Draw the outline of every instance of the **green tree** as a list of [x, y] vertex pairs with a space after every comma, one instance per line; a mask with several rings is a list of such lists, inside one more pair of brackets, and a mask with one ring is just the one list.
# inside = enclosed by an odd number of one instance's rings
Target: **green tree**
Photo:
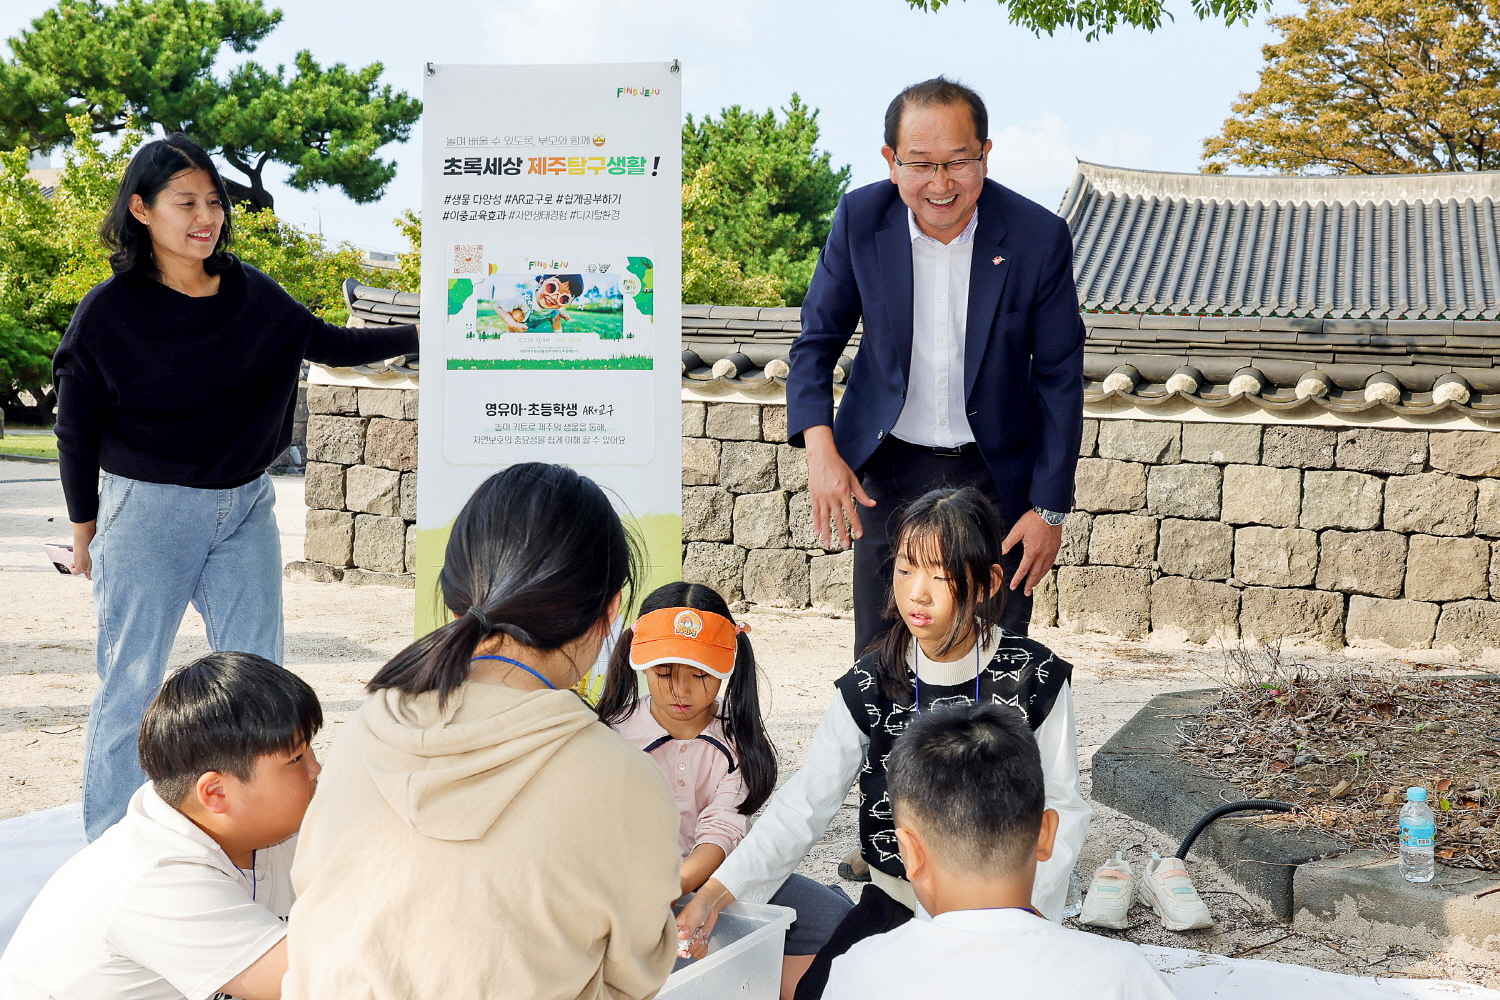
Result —
[[1444, 0], [1308, 0], [1303, 13], [1269, 19], [1283, 40], [1263, 48], [1265, 62], [1256, 91], [1240, 95], [1220, 133], [1204, 141], [1205, 171], [1220, 172], [1230, 165], [1295, 173], [1390, 173], [1500, 169], [1500, 4]]
[[[1083, 31], [1087, 40], [1094, 41], [1122, 26], [1154, 30], [1173, 17], [1162, 0], [999, 0], [1000, 5], [1006, 8], [1011, 23], [1027, 28], [1036, 34], [1053, 34], [1059, 27]], [[1200, 20], [1221, 19], [1227, 24], [1248, 23], [1261, 9], [1270, 7], [1269, 0], [1191, 0], [1192, 11]], [[906, 0], [911, 7], [921, 10], [936, 11], [947, 4], [949, 0]]]
[[322, 68], [305, 49], [297, 54], [292, 71], [245, 62], [219, 80], [212, 70], [223, 49], [248, 54], [280, 22], [281, 12], [251, 0], [63, 0], [8, 43], [14, 58], [0, 64], [0, 147], [21, 145], [44, 150], [72, 140], [67, 117], [84, 114], [93, 133], [118, 133], [130, 122], [186, 133], [243, 176], [226, 178], [232, 198], [255, 209], [274, 208], [274, 198], [264, 182], [267, 165], [278, 162], [289, 169], [288, 184], [303, 192], [320, 185], [337, 188], [358, 203], [378, 200], [395, 173], [395, 163], [374, 156], [388, 142], [406, 140], [421, 111], [420, 102], [379, 82], [383, 67], [378, 62], [354, 71], [341, 63]]
[[233, 250], [241, 259], [271, 276], [292, 296], [326, 321], [340, 325], [347, 324], [349, 313], [342, 291], [343, 282], [352, 276], [364, 284], [381, 284], [384, 274], [366, 266], [361, 251], [351, 243], [329, 244], [321, 234], [305, 230], [279, 219], [270, 209], [236, 216]]
[[781, 284], [777, 294], [792, 305], [800, 304], [815, 267], [817, 254], [828, 237], [833, 211], [849, 183], [850, 168], [831, 169], [829, 152], [818, 152], [818, 112], [805, 106], [795, 93], [779, 118], [773, 109], [760, 114], [733, 106], [699, 120], [688, 114], [683, 129], [684, 216], [712, 252], [741, 267], [746, 277], [770, 276]]
[[697, 232], [692, 222], [684, 221], [682, 229], [682, 302], [687, 303], [705, 303], [718, 305], [779, 306], [786, 304], [782, 294], [782, 280], [772, 275], [746, 276], [739, 262], [712, 251], [703, 235]]
[[393, 223], [408, 242], [408, 250], [397, 255], [399, 267], [394, 274], [383, 279], [397, 290], [415, 293], [420, 292], [422, 238], [420, 217], [414, 210], [406, 209]]
[[99, 241], [98, 229], [128, 158], [142, 136], [131, 129], [113, 152], [105, 152], [89, 131], [86, 119], [77, 116], [71, 123], [79, 140], [68, 149], [66, 170], [50, 199], [27, 173], [28, 151], [23, 147], [0, 153], [0, 405], [14, 419], [46, 423], [55, 399], [50, 389], [51, 357], [83, 292], [109, 274], [107, 256]]

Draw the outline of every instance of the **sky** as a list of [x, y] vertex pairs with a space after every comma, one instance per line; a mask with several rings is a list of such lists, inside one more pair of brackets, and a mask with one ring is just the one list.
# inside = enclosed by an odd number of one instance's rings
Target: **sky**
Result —
[[[912, 10], [904, 0], [420, 0], [362, 0], [356, 5], [313, 0], [282, 0], [282, 24], [250, 55], [224, 54], [224, 67], [247, 58], [269, 65], [290, 64], [298, 49], [308, 48], [321, 63], [384, 64], [386, 83], [420, 97], [425, 63], [550, 63], [682, 61], [685, 112], [700, 116], [733, 104], [760, 110], [783, 106], [794, 91], [820, 112], [821, 147], [831, 152], [833, 166], [851, 165], [853, 186], [882, 179], [881, 120], [890, 98], [905, 85], [943, 73], [975, 87], [987, 101], [994, 144], [990, 176], [1050, 208], [1058, 207], [1079, 159], [1112, 165], [1171, 171], [1197, 171], [1203, 139], [1217, 131], [1238, 94], [1254, 88], [1263, 62], [1260, 47], [1276, 39], [1264, 20], [1232, 27], [1197, 20], [1184, 0], [1167, 0], [1178, 19], [1153, 33], [1127, 28], [1090, 43], [1073, 31], [1038, 37], [1007, 22], [1003, 8], [991, 0], [956, 0], [935, 13]], [[359, 206], [335, 189], [300, 193], [278, 182], [273, 187], [279, 214], [293, 223], [363, 247], [389, 251], [406, 249], [390, 220], [420, 203], [420, 123], [407, 143], [387, 145], [380, 154], [398, 163], [397, 175], [380, 201]], [[0, 0], [0, 37], [11, 38], [51, 4], [45, 0]], [[1293, 11], [1290, 0], [1278, 0], [1275, 11]]]

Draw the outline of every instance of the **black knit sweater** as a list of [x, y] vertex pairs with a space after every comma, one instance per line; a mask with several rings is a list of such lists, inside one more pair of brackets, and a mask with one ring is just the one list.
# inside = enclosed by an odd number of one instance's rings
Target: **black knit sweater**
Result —
[[321, 321], [264, 273], [238, 262], [222, 273], [219, 293], [206, 297], [186, 296], [154, 280], [111, 278], [92, 289], [79, 305], [54, 357], [54, 382], [58, 395], [57, 432], [63, 488], [72, 522], [94, 521], [97, 511], [99, 470], [137, 480], [207, 489], [230, 489], [255, 480], [289, 444], [302, 359], [333, 366], [364, 364], [418, 351], [415, 326], [347, 330]]

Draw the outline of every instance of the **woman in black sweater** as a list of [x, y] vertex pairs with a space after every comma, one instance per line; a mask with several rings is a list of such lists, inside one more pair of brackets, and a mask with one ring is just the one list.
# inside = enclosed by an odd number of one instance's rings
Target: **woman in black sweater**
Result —
[[289, 445], [301, 360], [346, 367], [418, 351], [416, 326], [353, 331], [321, 322], [270, 278], [227, 252], [231, 231], [229, 199], [219, 172], [204, 151], [179, 133], [143, 145], [132, 159], [101, 230], [115, 276], [92, 289], [79, 305], [54, 358], [61, 477], [74, 535], [74, 572], [92, 578], [99, 628], [96, 659], [100, 685], [92, 706], [86, 744], [83, 815], [90, 840], [118, 820], [145, 779], [136, 759], [136, 741], [143, 708], [155, 694], [188, 602], [202, 614], [212, 649], [244, 651], [282, 662], [281, 556], [268, 465]]

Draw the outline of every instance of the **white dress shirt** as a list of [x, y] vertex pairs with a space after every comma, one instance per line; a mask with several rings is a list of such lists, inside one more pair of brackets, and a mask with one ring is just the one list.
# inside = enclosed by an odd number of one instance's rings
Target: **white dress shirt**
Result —
[[[842, 696], [836, 694], [814, 736], [802, 768], [775, 792], [749, 833], [714, 875], [739, 900], [766, 903], [824, 834], [858, 776], [869, 741], [853, 719]], [[1035, 732], [1044, 775], [1046, 807], [1058, 811], [1059, 824], [1051, 860], [1038, 864], [1032, 898], [1034, 906], [1050, 920], [1060, 921], [1071, 874], [1087, 836], [1092, 809], [1081, 793], [1071, 686], [1064, 683], [1049, 714]], [[967, 659], [947, 664], [921, 663], [922, 676], [935, 684], [949, 685], [971, 681], [977, 673], [977, 662]], [[893, 879], [871, 868], [871, 877], [886, 894], [916, 911], [915, 893], [905, 879]], [[993, 633], [985, 645], [981, 662], [989, 662], [1000, 642]]]
[[902, 441], [930, 447], [955, 448], [974, 441], [966, 413], [964, 356], [973, 238], [977, 224], [977, 208], [963, 232], [948, 245], [921, 233], [911, 209], [907, 209], [912, 252], [913, 334], [908, 384], [904, 407], [891, 433]]

